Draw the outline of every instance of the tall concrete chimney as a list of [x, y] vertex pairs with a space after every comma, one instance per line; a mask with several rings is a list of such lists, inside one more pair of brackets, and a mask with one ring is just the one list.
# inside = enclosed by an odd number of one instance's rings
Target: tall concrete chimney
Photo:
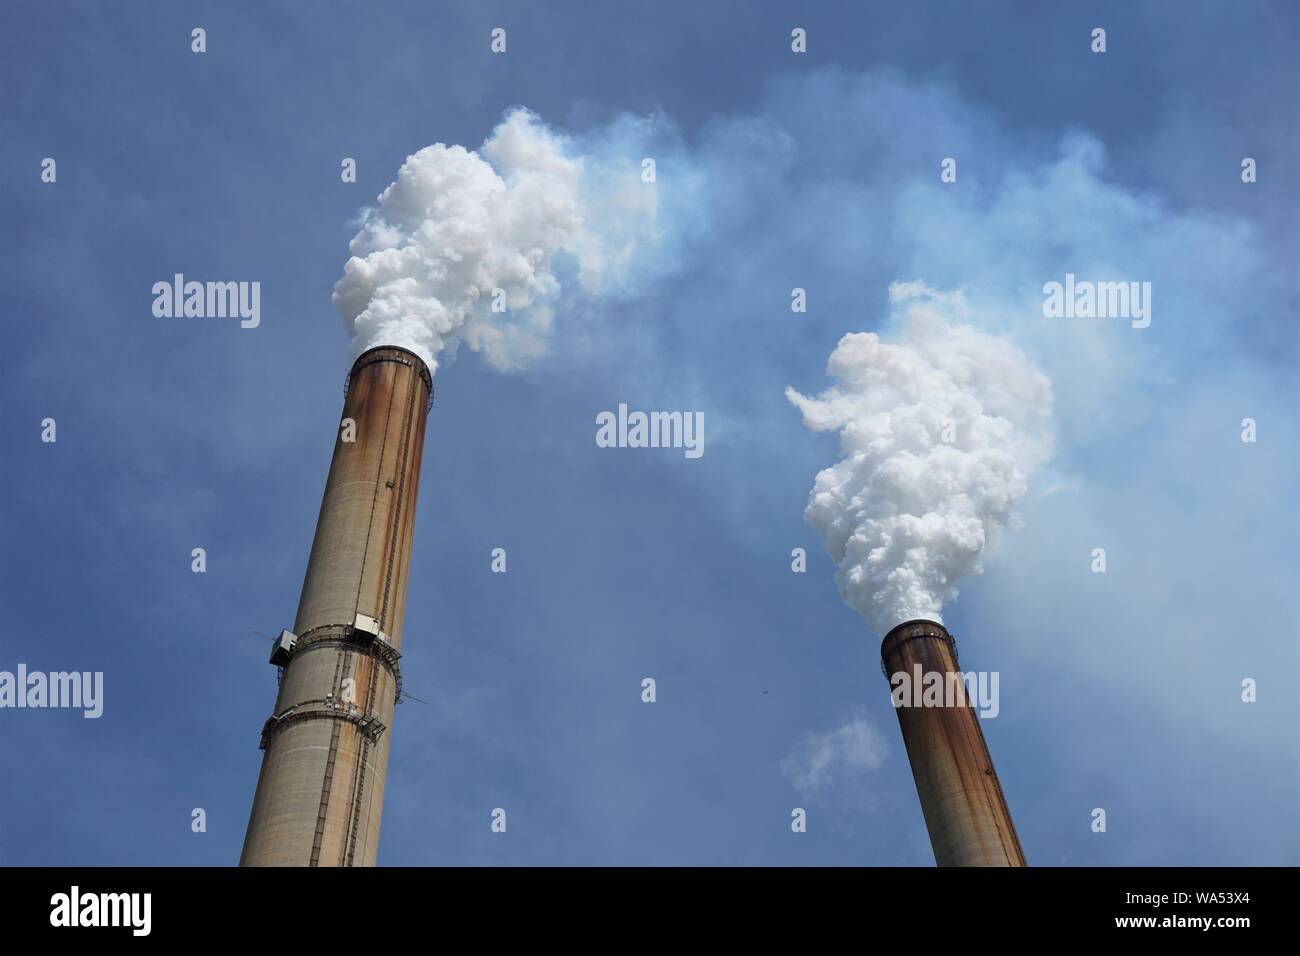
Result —
[[[901, 706], [896, 710], [937, 865], [942, 866], [1027, 866], [977, 715], [964, 693], [956, 706]], [[903, 672], [914, 682], [917, 674], [939, 673], [943, 688], [960, 679], [954, 639], [942, 625], [929, 620], [913, 620], [897, 625], [885, 636], [880, 650], [886, 679]]]
[[343, 411], [293, 632], [281, 631], [270, 660], [282, 669], [276, 708], [261, 732], [264, 754], [240, 865], [329, 866], [371, 866], [376, 861], [393, 711], [401, 690], [399, 662], [404, 608], [425, 428], [432, 395], [431, 374], [422, 359], [400, 347], [378, 347], [363, 353], [352, 366], [347, 382]]

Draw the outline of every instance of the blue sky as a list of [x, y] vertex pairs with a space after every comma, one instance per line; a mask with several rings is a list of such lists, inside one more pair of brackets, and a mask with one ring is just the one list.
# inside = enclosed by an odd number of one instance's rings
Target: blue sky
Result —
[[[552, 354], [519, 375], [501, 375], [468, 350], [438, 374], [424, 461], [402, 663], [410, 701], [396, 714], [380, 863], [932, 864], [932, 856], [878, 658], [879, 639], [838, 597], [831, 561], [801, 515], [815, 473], [835, 460], [835, 437], [806, 432], [782, 390], [822, 390], [826, 358], [846, 331], [888, 331], [888, 285], [901, 279], [965, 293], [982, 328], [1013, 339], [1054, 380], [1057, 452], [1021, 509], [1023, 520], [945, 613], [967, 667], [1001, 673], [1001, 714], [983, 726], [1031, 865], [1300, 863], [1297, 665], [1297, 9], [1288, 3], [855, 4], [160, 4], [9, 3], [0, 32], [0, 207], [9, 347], [0, 352], [4, 628], [0, 668], [103, 670], [105, 714], [0, 710], [0, 863], [232, 865], [238, 859], [276, 683], [259, 638], [292, 622], [340, 409], [348, 339], [330, 299], [361, 207], [373, 201], [409, 154], [433, 141], [479, 145], [511, 105], [522, 104], [581, 141], [598, 139], [621, 114], [659, 115], [653, 140], [666, 237], [646, 281], [617, 300], [564, 299]], [[1040, 288], [1070, 272], [1153, 282], [1151, 328], [1044, 319]], [[174, 274], [262, 282], [262, 326], [155, 319], [150, 287]], [[594, 414], [619, 405], [705, 412], [705, 456], [596, 448]], [[882, 749], [845, 755], [814, 791], [800, 792], [784, 768], [845, 724], [874, 728]], [[959, 158], [958, 183], [938, 182], [943, 156]], [[489, 573], [491, 548], [508, 548], [509, 573]], [[790, 53], [791, 27], [808, 29], [809, 53]], [[488, 52], [494, 26], [508, 29], [508, 54]], [[341, 157], [357, 158], [358, 183], [339, 182]], [[790, 833], [794, 806], [809, 808], [808, 833]], [[793, 286], [809, 290], [806, 315], [788, 309]], [[491, 834], [489, 812], [507, 808], [509, 833]], [[808, 549], [808, 573], [790, 572], [791, 548]], [[1088, 571], [1093, 547], [1107, 548], [1107, 574]], [[191, 548], [207, 549], [208, 573], [190, 573]], [[207, 29], [208, 53], [190, 53], [192, 27]], [[58, 183], [39, 182], [45, 156], [58, 159]], [[1088, 50], [1094, 26], [1107, 28], [1107, 53]], [[657, 679], [658, 702], [640, 702], [642, 677]], [[1244, 677], [1259, 681], [1258, 703], [1240, 702]], [[1259, 182], [1240, 182], [1245, 156], [1258, 160]], [[44, 417], [57, 419], [57, 444], [39, 441]], [[1242, 418], [1258, 421], [1259, 441], [1240, 442]], [[1108, 832], [1090, 831], [1092, 808], [1107, 809]], [[207, 810], [207, 833], [190, 832], [193, 807]]]

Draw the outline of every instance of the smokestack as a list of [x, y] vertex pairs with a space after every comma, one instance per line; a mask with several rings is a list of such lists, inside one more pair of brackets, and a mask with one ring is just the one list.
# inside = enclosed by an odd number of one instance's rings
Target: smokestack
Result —
[[399, 663], [405, 599], [425, 427], [432, 396], [432, 379], [427, 365], [410, 350], [387, 346], [369, 349], [354, 362], [347, 381], [343, 411], [293, 632], [283, 631], [273, 647], [271, 662], [282, 668], [275, 710], [262, 730], [263, 761], [240, 863], [246, 866], [372, 866], [376, 861], [393, 711], [402, 690]]
[[[964, 693], [955, 706], [897, 706], [896, 710], [937, 865], [942, 866], [1027, 866], [976, 713]], [[942, 625], [930, 620], [911, 620], [898, 625], [886, 634], [880, 650], [885, 677], [904, 672], [914, 681], [918, 664], [922, 676], [938, 672], [944, 689], [954, 680], [961, 682], [954, 639]]]

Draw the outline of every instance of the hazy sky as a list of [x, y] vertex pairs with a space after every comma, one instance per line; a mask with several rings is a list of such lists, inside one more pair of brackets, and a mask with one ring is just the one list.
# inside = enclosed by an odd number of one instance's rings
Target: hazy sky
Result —
[[[889, 283], [910, 280], [966, 295], [973, 324], [1016, 343], [1053, 382], [1055, 451], [1020, 510], [1023, 518], [945, 612], [966, 668], [1000, 672], [1001, 711], [982, 724], [1031, 865], [1300, 863], [1297, 678], [1297, 13], [1294, 3], [824, 4], [575, 3], [135, 4], [7, 3], [0, 29], [0, 217], [8, 347], [0, 351], [4, 627], [0, 669], [104, 671], [104, 713], [0, 709], [0, 864], [233, 864], [238, 860], [276, 685], [261, 633], [292, 624], [341, 406], [349, 340], [330, 298], [358, 219], [411, 153], [434, 141], [479, 146], [513, 104], [582, 142], [656, 158], [662, 235], [633, 288], [599, 300], [563, 292], [551, 353], [520, 374], [501, 374], [469, 350], [438, 373], [426, 445], [403, 648], [407, 702], [396, 713], [379, 863], [932, 864], [931, 852], [872, 632], [836, 593], [834, 566], [802, 512], [816, 473], [836, 460], [836, 437], [807, 431], [783, 390], [822, 391], [827, 357], [845, 332], [889, 331]], [[179, 272], [196, 279], [261, 281], [261, 326], [153, 316], [151, 286]], [[1041, 287], [1067, 275], [1152, 282], [1152, 324], [1043, 317]], [[597, 448], [594, 416], [616, 406], [704, 412], [707, 453]], [[791, 808], [808, 808], [808, 833], [790, 832]], [[509, 551], [508, 574], [489, 573], [494, 547]], [[808, 53], [790, 52], [792, 27], [808, 29]], [[488, 51], [495, 26], [509, 31], [506, 55]], [[508, 833], [489, 831], [492, 808], [508, 809]], [[939, 182], [942, 158], [958, 159], [958, 182]], [[358, 183], [340, 182], [341, 158], [357, 159]], [[808, 549], [808, 573], [790, 572], [794, 547]], [[790, 312], [793, 287], [807, 288], [808, 312]], [[207, 29], [207, 53], [189, 51], [193, 27]], [[57, 159], [57, 183], [40, 182], [42, 158]], [[208, 572], [191, 573], [192, 548], [207, 549]], [[1257, 160], [1258, 183], [1241, 182], [1242, 158]], [[645, 676], [657, 679], [657, 703], [640, 702]], [[1096, 26], [1107, 29], [1107, 53], [1089, 51]], [[207, 810], [207, 833], [190, 832], [194, 807]], [[1242, 679], [1258, 681], [1258, 702], [1242, 703]], [[44, 418], [57, 420], [57, 443], [41, 443]], [[1096, 547], [1107, 549], [1106, 574], [1089, 570]], [[1258, 441], [1241, 442], [1242, 419], [1257, 421]], [[1107, 810], [1107, 833], [1091, 832], [1096, 807]]]

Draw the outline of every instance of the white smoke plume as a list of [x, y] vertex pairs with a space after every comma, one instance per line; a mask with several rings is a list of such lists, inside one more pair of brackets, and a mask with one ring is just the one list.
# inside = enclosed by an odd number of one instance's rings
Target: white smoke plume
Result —
[[[552, 267], [558, 254], [570, 255], [580, 292], [595, 293], [618, 281], [641, 244], [653, 239], [657, 202], [654, 184], [642, 182], [631, 156], [613, 160], [581, 155], [572, 140], [549, 129], [532, 113], [519, 107], [508, 112], [478, 152], [438, 143], [408, 156], [396, 179], [378, 198], [378, 206], [363, 211], [360, 230], [350, 244], [351, 255], [332, 297], [353, 337], [353, 356], [376, 345], [401, 345], [421, 355], [433, 373], [463, 342], [500, 370], [516, 369], [547, 352], [561, 283]], [[506, 310], [493, 311], [494, 297]]]
[[968, 310], [960, 293], [939, 294], [918, 283], [894, 283], [889, 291], [898, 342], [889, 345], [874, 333], [845, 334], [829, 359], [827, 371], [837, 382], [819, 397], [809, 398], [788, 387], [786, 397], [802, 411], [805, 425], [815, 431], [839, 430], [842, 458], [818, 474], [805, 511], [806, 521], [821, 534], [838, 567], [836, 579], [844, 599], [881, 635], [905, 620], [922, 618], [942, 622], [941, 607], [957, 596], [957, 579], [981, 572], [980, 557], [992, 540], [1013, 521], [1013, 508], [1027, 492], [1029, 477], [1051, 454], [1052, 384], [1015, 345], [962, 322]]

